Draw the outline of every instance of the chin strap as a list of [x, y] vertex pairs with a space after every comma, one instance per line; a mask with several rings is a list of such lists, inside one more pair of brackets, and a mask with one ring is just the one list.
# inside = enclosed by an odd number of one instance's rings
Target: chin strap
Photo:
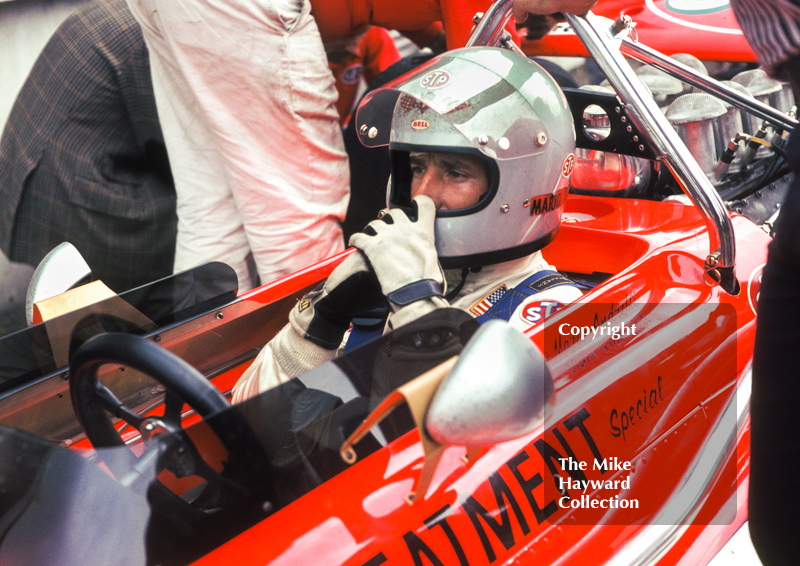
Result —
[[444, 298], [449, 302], [461, 291], [465, 284], [468, 275], [470, 270], [469, 268], [463, 268], [461, 275], [461, 281], [451, 290], [446, 294]]
[[474, 273], [478, 273], [482, 270], [482, 266], [476, 266], [478, 267], [463, 268], [461, 275], [461, 281], [451, 290], [444, 296], [445, 300], [451, 302], [453, 298], [457, 296], [463, 288], [465, 284], [467, 277], [470, 272]]

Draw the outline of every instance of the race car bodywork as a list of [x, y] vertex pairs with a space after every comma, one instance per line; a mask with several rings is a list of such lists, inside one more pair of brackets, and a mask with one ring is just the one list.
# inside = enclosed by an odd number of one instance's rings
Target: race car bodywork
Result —
[[[518, 439], [483, 449], [476, 460], [463, 463], [464, 448], [448, 447], [435, 474], [428, 497], [409, 506], [404, 500], [419, 474], [423, 454], [417, 434], [410, 434], [372, 455], [207, 556], [200, 563], [224, 563], [233, 559], [246, 563], [306, 564], [310, 556], [326, 556], [331, 564], [425, 564], [556, 563], [574, 560], [597, 565], [618, 559], [621, 552], [637, 554], [648, 562], [661, 552], [651, 538], [654, 528], [664, 532], [662, 564], [704, 563], [745, 519], [748, 444], [745, 414], [736, 412], [747, 399], [747, 364], [752, 346], [755, 316], [748, 298], [754, 281], [741, 280], [744, 291], [734, 298], [704, 283], [698, 251], [706, 246], [697, 214], [682, 205], [617, 201], [601, 203], [588, 199], [573, 199], [567, 213], [586, 215], [581, 222], [563, 227], [553, 262], [615, 274], [604, 286], [585, 296], [583, 321], [621, 311], [640, 329], [634, 337], [575, 345], [540, 327], [529, 337], [543, 346], [555, 384], [554, 408], [543, 428]], [[558, 486], [562, 477], [576, 481], [630, 478], [631, 487], [623, 496], [640, 504], [636, 513], [561, 508]], [[748, 276], [763, 265], [766, 235], [741, 218], [735, 226], [748, 257], [743, 267]], [[683, 502], [682, 514], [660, 518], [670, 500]], [[586, 471], [561, 466], [561, 457], [588, 463]], [[566, 311], [553, 316], [553, 326], [569, 319]], [[568, 490], [573, 499], [580, 501], [582, 489]], [[714, 458], [714, 468], [700, 462], [701, 457]], [[648, 226], [636, 226], [646, 213]], [[607, 463], [608, 470], [598, 468], [595, 461]]]
[[[641, 0], [633, 2], [625, 1], [607, 1], [599, 3], [594, 10], [596, 14], [615, 19], [625, 13], [636, 22], [638, 39], [647, 45], [669, 55], [676, 53], [689, 53], [705, 61], [746, 62], [757, 62], [755, 55], [739, 29], [728, 0], [685, 1], [677, 0]], [[569, 25], [560, 25], [540, 41], [523, 40], [521, 47], [528, 55], [587, 56], [587, 51]], [[675, 33], [681, 33], [681, 41], [676, 44]]]
[[[659, 120], [613, 67], [614, 55], [601, 54], [617, 95], [569, 93], [589, 181], [567, 200], [559, 235], [544, 251], [547, 260], [588, 288], [582, 298], [569, 306], [530, 300], [516, 321], [547, 362], [533, 376], [517, 375], [508, 360], [516, 353], [489, 344], [457, 311], [386, 335], [233, 408], [215, 392], [228, 392], [262, 345], [278, 332], [297, 299], [324, 279], [350, 251], [236, 298], [230, 274], [211, 266], [54, 318], [0, 341], [0, 348], [27, 353], [5, 370], [0, 403], [0, 475], [10, 496], [0, 503], [0, 563], [120, 563], [429, 565], [534, 564], [705, 564], [746, 520], [749, 449], [748, 399], [759, 280], [770, 236], [747, 216], [725, 211], [717, 190], [739, 204], [744, 191], [782, 191], [791, 179], [772, 156], [714, 187], [684, 150], [674, 130], [658, 131]], [[479, 424], [508, 409], [491, 403], [493, 384], [511, 375], [510, 385], [540, 388], [547, 409], [533, 407], [522, 432], [492, 431], [493, 443], [431, 441], [430, 398], [409, 391], [408, 384], [470, 381], [473, 397], [456, 417]], [[647, 160], [653, 177], [642, 196], [591, 188], [594, 151]], [[584, 132], [586, 111], [592, 104], [607, 110], [609, 131], [602, 141]], [[468, 362], [451, 371], [453, 350], [427, 347], [425, 336], [443, 335]], [[590, 18], [569, 20], [584, 37], [603, 26]], [[54, 547], [32, 551], [44, 528], [53, 533]], [[119, 307], [120, 298], [145, 316], [134, 323]], [[585, 38], [591, 52], [614, 42], [603, 40]], [[368, 433], [359, 441], [351, 436], [366, 418]], [[65, 350], [71, 355], [71, 369], [58, 363]], [[785, 117], [775, 130], [791, 129], [795, 122]], [[685, 190], [696, 206], [679, 197]], [[184, 368], [167, 351], [189, 363]], [[482, 368], [476, 378], [467, 366]]]

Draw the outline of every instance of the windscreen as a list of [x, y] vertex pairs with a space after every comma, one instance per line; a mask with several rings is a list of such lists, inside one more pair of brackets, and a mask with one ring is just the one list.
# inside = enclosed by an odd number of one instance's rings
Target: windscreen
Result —
[[[184, 564], [192, 562], [342, 472], [347, 466], [339, 455], [339, 447], [389, 392], [459, 353], [478, 325], [467, 313], [457, 309], [439, 309], [425, 317], [363, 345], [292, 380], [182, 430], [157, 436], [156, 440], [80, 453], [18, 429], [0, 426], [0, 560], [0, 564], [59, 566], [94, 564]], [[412, 429], [414, 423], [404, 406], [394, 412], [355, 446], [362, 459]], [[165, 474], [188, 476], [182, 480], [165, 480], [173, 488], [188, 480], [188, 486], [178, 489], [180, 497], [155, 478], [165, 479]], [[185, 456], [194, 454], [195, 447], [204, 454], [203, 465]]]
[[[238, 279], [232, 268], [219, 262], [212, 262], [131, 290], [101, 302], [16, 332], [0, 338], [0, 396], [65, 367], [72, 340], [84, 340], [97, 333], [120, 331], [140, 334], [174, 324], [227, 304], [237, 298]], [[132, 311], [138, 311], [136, 318], [127, 315]]]

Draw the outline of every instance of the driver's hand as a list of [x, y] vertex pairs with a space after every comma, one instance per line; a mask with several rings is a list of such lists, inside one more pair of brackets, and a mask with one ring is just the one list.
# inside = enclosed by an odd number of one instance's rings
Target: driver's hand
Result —
[[350, 238], [350, 245], [359, 249], [377, 276], [383, 294], [388, 300], [394, 314], [390, 320], [390, 325], [394, 328], [421, 316], [438, 307], [449, 306], [443, 297], [445, 290], [445, 277], [439, 262], [434, 240], [434, 222], [437, 208], [428, 196], [419, 196], [412, 199], [418, 211], [417, 218], [414, 222], [400, 209], [392, 209], [380, 219], [371, 222], [363, 232], [355, 234]]
[[514, 0], [513, 6], [514, 14], [514, 18], [517, 23], [521, 23], [525, 21], [528, 13], [543, 15], [554, 14], [560, 12], [565, 12], [573, 14], [584, 14], [594, 7], [598, 0]]
[[334, 270], [325, 282], [316, 289], [306, 294], [290, 313], [289, 320], [293, 327], [307, 340], [327, 350], [334, 350], [340, 346], [353, 318], [383, 304], [384, 298], [375, 275], [370, 269], [361, 254], [353, 253]]

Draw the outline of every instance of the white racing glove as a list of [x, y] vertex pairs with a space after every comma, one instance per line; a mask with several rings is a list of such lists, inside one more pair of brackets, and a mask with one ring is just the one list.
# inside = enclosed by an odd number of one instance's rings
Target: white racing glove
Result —
[[371, 222], [363, 232], [355, 234], [350, 238], [350, 245], [359, 249], [376, 275], [383, 295], [387, 298], [393, 313], [389, 320], [390, 326], [396, 328], [420, 317], [437, 308], [450, 306], [444, 298], [446, 284], [443, 272], [438, 260], [434, 239], [434, 222], [437, 208], [428, 196], [418, 196], [413, 201], [417, 209], [417, 221], [412, 221], [401, 209], [392, 209], [380, 219]]
[[361, 314], [382, 304], [384, 300], [378, 281], [361, 254], [353, 253], [335, 269], [322, 285], [305, 295], [290, 313], [289, 320], [294, 329], [307, 340], [327, 350], [333, 350], [339, 347], [354, 316]]

